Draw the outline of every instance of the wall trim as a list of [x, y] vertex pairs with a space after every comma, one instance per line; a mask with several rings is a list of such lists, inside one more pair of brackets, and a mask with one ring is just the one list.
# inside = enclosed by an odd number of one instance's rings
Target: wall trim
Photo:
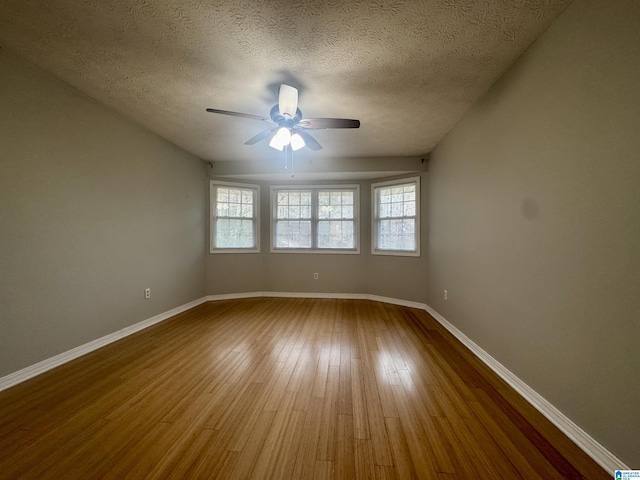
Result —
[[147, 319], [77, 347], [0, 378], [0, 392], [84, 355], [139, 331], [161, 322], [178, 314], [195, 307], [207, 301], [207, 297], [203, 297]]
[[215, 301], [267, 297], [290, 298], [364, 299], [424, 310], [428, 313], [479, 359], [508, 384], [605, 470], [612, 472], [616, 470], [629, 470], [630, 468], [578, 426], [533, 389], [495, 359], [436, 311], [427, 304], [405, 300], [369, 294], [293, 292], [249, 292], [214, 295], [209, 295], [180, 306], [70, 350], [8, 375], [0, 378], [0, 391], [4, 390], [93, 351], [172, 317], [206, 302]]
[[453, 335], [479, 359], [508, 384], [579, 447], [604, 469], [609, 472], [617, 470], [627, 470], [631, 469], [566, 416], [543, 397], [495, 359], [427, 304], [425, 310]]
[[277, 292], [267, 291], [265, 292], [257, 292], [211, 295], [205, 298], [209, 301], [214, 301], [247, 298], [260, 298], [264, 297], [287, 298], [313, 298], [369, 300], [398, 305], [413, 308], [426, 310], [427, 305], [422, 303], [382, 296], [367, 294], [355, 293], [329, 293], [307, 292]]

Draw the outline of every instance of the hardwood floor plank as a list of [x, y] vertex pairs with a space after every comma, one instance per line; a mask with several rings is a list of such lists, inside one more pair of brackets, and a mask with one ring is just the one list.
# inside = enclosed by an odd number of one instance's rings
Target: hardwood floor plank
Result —
[[312, 398], [310, 406], [305, 415], [301, 439], [294, 468], [294, 474], [292, 478], [313, 478], [318, 447], [319, 438], [318, 434], [320, 427], [323, 410], [323, 399], [319, 398]]
[[353, 404], [353, 413], [354, 435], [355, 439], [370, 439], [369, 424], [369, 417], [366, 404], [364, 383], [365, 379], [360, 367], [360, 359], [350, 359], [351, 371], [350, 378], [352, 382], [351, 388]]
[[[304, 412], [292, 410], [289, 414], [289, 418], [285, 420], [284, 428], [276, 433], [278, 436], [277, 441], [279, 446], [277, 455], [270, 455], [264, 451], [265, 458], [264, 462], [269, 462], [264, 469], [267, 474], [264, 476], [257, 476], [261, 471], [256, 467], [252, 475], [256, 478], [270, 478], [277, 479], [294, 478], [293, 472], [295, 468], [295, 464], [302, 434], [304, 421]], [[278, 417], [273, 423], [279, 422]], [[261, 457], [264, 453], [261, 451]]]
[[413, 410], [407, 398], [402, 386], [393, 386], [392, 389], [397, 406], [402, 429], [407, 443], [411, 458], [419, 478], [424, 479], [435, 479], [437, 472], [434, 463], [435, 458], [433, 453], [430, 449], [430, 445], [419, 426], [416, 414]]
[[327, 378], [327, 384], [325, 397], [323, 403], [322, 414], [318, 432], [318, 446], [317, 459], [322, 460], [335, 461], [335, 443], [337, 425], [338, 411], [337, 405], [338, 403], [339, 377], [340, 373], [338, 366], [330, 366]]
[[336, 478], [343, 479], [355, 478], [355, 456], [354, 421], [352, 416], [348, 415], [338, 415], [337, 448], [336, 455], [335, 468]]
[[424, 311], [365, 300], [259, 298], [208, 302], [0, 393], [0, 479], [83, 479], [252, 478], [419, 479], [474, 478], [573, 478], [602, 479], [611, 477], [489, 369]]
[[375, 480], [394, 480], [398, 479], [395, 468], [391, 466], [381, 465], [374, 465]]
[[390, 442], [385, 424], [382, 403], [379, 395], [378, 386], [374, 373], [371, 368], [360, 368], [360, 373], [364, 386], [364, 397], [370, 437], [373, 450], [373, 458], [376, 465], [385, 466], [393, 466], [393, 461], [390, 446]]
[[341, 349], [341, 354], [339, 370], [338, 389], [338, 397], [337, 410], [338, 414], [347, 415], [353, 415], [353, 385], [351, 377], [351, 360], [350, 349]]
[[239, 453], [235, 467], [231, 472], [230, 479], [244, 479], [249, 478], [251, 474], [275, 416], [275, 412], [271, 411], [263, 410], [258, 417], [250, 433], [243, 444], [242, 450]]
[[272, 472], [275, 468], [275, 462], [279, 459], [283, 442], [284, 442], [289, 424], [290, 419], [292, 419], [293, 405], [295, 398], [295, 392], [286, 392], [280, 406], [276, 412], [272, 423], [268, 431], [263, 445], [260, 451], [251, 475], [254, 478], [269, 478]]
[[355, 459], [355, 478], [370, 479], [375, 478], [374, 466], [370, 440], [362, 439], [355, 439], [354, 453]]
[[411, 454], [399, 418], [391, 417], [385, 419], [385, 423], [387, 428], [389, 438], [389, 442], [392, 451], [394, 464], [396, 470], [399, 478], [406, 479], [417, 479], [418, 476], [414, 462], [411, 459]]

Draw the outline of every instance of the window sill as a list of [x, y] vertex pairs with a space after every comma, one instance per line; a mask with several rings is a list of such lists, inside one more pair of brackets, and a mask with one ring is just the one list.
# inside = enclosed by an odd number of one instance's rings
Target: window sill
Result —
[[260, 249], [213, 249], [208, 253], [213, 254], [253, 254], [260, 253]]
[[360, 255], [360, 249], [279, 249], [271, 248], [270, 253], [280, 254], [278, 253], [289, 254], [323, 254], [346, 255]]
[[420, 251], [406, 251], [384, 250], [372, 250], [372, 255], [388, 256], [392, 256], [415, 257], [420, 257]]

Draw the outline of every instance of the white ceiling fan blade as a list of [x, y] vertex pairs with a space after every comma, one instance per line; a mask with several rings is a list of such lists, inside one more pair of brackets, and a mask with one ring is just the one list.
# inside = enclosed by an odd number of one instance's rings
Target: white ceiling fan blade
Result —
[[298, 90], [294, 87], [285, 84], [281, 84], [279, 92], [279, 111], [282, 116], [288, 115], [289, 119], [295, 117], [298, 106]]

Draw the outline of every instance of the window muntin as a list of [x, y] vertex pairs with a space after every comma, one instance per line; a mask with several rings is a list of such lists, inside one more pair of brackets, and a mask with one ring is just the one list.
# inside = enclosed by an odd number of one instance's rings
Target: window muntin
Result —
[[258, 223], [259, 208], [258, 210], [259, 187], [255, 185], [237, 184], [225, 182], [212, 182], [210, 187], [211, 203], [211, 253], [236, 252], [259, 252]]
[[345, 248], [350, 249], [355, 248], [355, 231], [354, 227], [355, 213], [355, 191], [318, 191], [318, 248], [334, 249], [339, 248]]
[[275, 248], [312, 248], [313, 243], [312, 238], [311, 226], [312, 222], [312, 192], [303, 190], [280, 190], [276, 192], [276, 204], [277, 208], [275, 226]]
[[285, 252], [304, 252], [359, 253], [358, 222], [359, 185], [354, 186], [316, 186], [307, 188], [293, 187], [272, 187], [273, 215], [273, 244], [272, 251]]
[[373, 228], [373, 253], [395, 255], [419, 255], [419, 176], [414, 178], [388, 182], [376, 183], [372, 185], [374, 209]]

